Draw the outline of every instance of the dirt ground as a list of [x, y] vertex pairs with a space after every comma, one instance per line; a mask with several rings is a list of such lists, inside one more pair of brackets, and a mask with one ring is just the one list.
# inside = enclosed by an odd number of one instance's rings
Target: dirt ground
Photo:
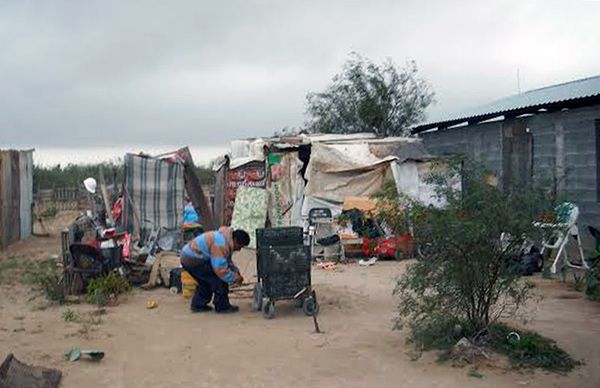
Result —
[[[338, 267], [335, 271], [313, 269], [313, 282], [321, 304], [319, 322], [324, 334], [315, 334], [312, 321], [290, 303], [277, 303], [276, 318], [269, 321], [252, 311], [250, 299], [239, 294], [234, 300], [241, 308], [240, 314], [223, 316], [212, 313], [194, 314], [189, 313], [189, 302], [163, 288], [150, 291], [136, 290], [117, 306], [99, 310], [100, 322], [88, 314], [98, 310], [90, 305], [48, 306], [40, 299], [30, 300], [32, 291], [21, 285], [1, 285], [0, 290], [0, 361], [11, 351], [20, 360], [32, 364], [60, 369], [64, 375], [61, 387], [100, 386], [115, 387], [338, 387], [599, 387], [600, 380], [600, 304], [587, 301], [582, 295], [555, 281], [535, 279], [537, 293], [544, 297], [539, 303], [532, 303], [534, 318], [527, 326], [555, 340], [576, 358], [586, 363], [566, 376], [540, 371], [517, 372], [497, 366], [480, 369], [483, 378], [470, 377], [465, 369], [437, 363], [435, 353], [425, 354], [418, 360], [411, 361], [412, 348], [406, 344], [405, 333], [392, 330], [394, 278], [405, 270], [406, 262], [380, 262], [368, 269], [352, 264]], [[0, 256], [47, 258], [60, 250], [57, 232], [74, 214], [61, 214], [49, 227], [53, 232], [50, 238], [37, 237], [16, 244]], [[62, 356], [73, 346], [106, 351], [106, 357], [98, 363], [65, 361]], [[253, 281], [253, 252], [247, 250], [235, 258], [248, 280]], [[68, 308], [78, 311], [83, 322], [63, 322], [62, 313]], [[147, 300], [156, 300], [157, 309], [146, 310]]]

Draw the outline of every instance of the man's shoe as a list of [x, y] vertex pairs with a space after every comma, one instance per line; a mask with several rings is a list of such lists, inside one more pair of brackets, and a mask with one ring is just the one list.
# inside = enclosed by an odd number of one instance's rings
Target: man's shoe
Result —
[[212, 307], [208, 306], [203, 306], [199, 307], [191, 307], [191, 312], [194, 313], [208, 312], [212, 311]]
[[239, 307], [234, 305], [230, 305], [227, 309], [220, 310], [216, 310], [216, 313], [224, 314], [235, 313], [239, 311]]

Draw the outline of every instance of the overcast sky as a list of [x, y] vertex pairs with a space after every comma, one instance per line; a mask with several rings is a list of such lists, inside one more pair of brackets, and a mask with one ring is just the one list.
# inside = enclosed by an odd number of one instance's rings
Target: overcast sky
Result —
[[181, 144], [221, 146], [236, 138], [268, 135], [285, 126], [298, 126], [303, 124], [306, 92], [323, 90], [352, 50], [379, 62], [390, 56], [400, 66], [408, 59], [416, 60], [422, 76], [430, 81], [436, 93], [437, 104], [429, 110], [430, 117], [478, 105], [517, 92], [517, 68], [522, 90], [600, 74], [600, 1], [571, 0], [433, 1], [282, 1], [123, 1], [49, 1], [1, 0], [0, 5], [0, 147], [13, 146], [57, 147], [144, 144], [150, 145]]

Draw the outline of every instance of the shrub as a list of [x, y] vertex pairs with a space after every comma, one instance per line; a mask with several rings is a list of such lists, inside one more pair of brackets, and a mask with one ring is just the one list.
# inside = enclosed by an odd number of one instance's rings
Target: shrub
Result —
[[537, 367], [558, 372], [567, 372], [582, 363], [573, 359], [568, 353], [563, 350], [552, 340], [530, 331], [519, 331], [519, 340], [513, 337], [509, 337], [509, 333], [513, 332], [516, 330], [504, 324], [493, 324], [490, 329], [490, 333], [488, 337], [490, 347], [499, 352], [507, 355], [513, 366], [518, 367], [536, 368]]
[[112, 301], [115, 302], [118, 300], [119, 296], [129, 292], [131, 290], [131, 286], [126, 279], [113, 272], [109, 273], [109, 274], [90, 280], [87, 287], [87, 297], [89, 303], [100, 305], [105, 305]]
[[[480, 167], [466, 163], [446, 169], [437, 168], [428, 181], [436, 185], [438, 198], [445, 204], [444, 208], [425, 207], [413, 202], [411, 206], [411, 222], [415, 231], [416, 244], [427, 247], [427, 256], [409, 266], [405, 274], [399, 278], [395, 292], [400, 301], [395, 327], [400, 328], [407, 324], [418, 341], [419, 333], [440, 326], [440, 321], [451, 327], [460, 322], [462, 329], [473, 340], [486, 333], [490, 325], [501, 317], [513, 316], [528, 298], [531, 285], [521, 280], [518, 260], [519, 252], [529, 236], [537, 235], [537, 231], [532, 224], [546, 205], [545, 191], [531, 187], [512, 187], [504, 189], [488, 184], [489, 173]], [[456, 188], [457, 175], [460, 171], [462, 180], [462, 190]], [[500, 242], [501, 233], [508, 233], [510, 238]]]
[[65, 322], [74, 322], [78, 321], [80, 317], [78, 312], [74, 310], [70, 309], [67, 309], [63, 312], [62, 317]]

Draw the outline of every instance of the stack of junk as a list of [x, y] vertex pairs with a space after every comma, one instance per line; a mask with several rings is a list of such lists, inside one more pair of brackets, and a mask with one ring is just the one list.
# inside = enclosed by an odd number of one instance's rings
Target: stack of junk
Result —
[[345, 261], [347, 255], [386, 256], [410, 255], [410, 236], [395, 236], [374, 216], [376, 205], [372, 197], [381, 191], [387, 181], [394, 182], [399, 193], [426, 204], [440, 206], [433, 186], [425, 182], [433, 167], [440, 168], [444, 162], [429, 156], [419, 139], [406, 137], [378, 138], [371, 134], [309, 135], [232, 141], [230, 152], [214, 164], [215, 177], [214, 198], [210, 200], [200, 185], [189, 150], [185, 148], [163, 155], [126, 154], [123, 181], [108, 187], [101, 176], [87, 179], [84, 184], [89, 194], [89, 211], [79, 217], [63, 235], [63, 259], [66, 289], [73, 294], [83, 293], [90, 278], [113, 272], [126, 276], [130, 282], [147, 288], [162, 285], [187, 297], [193, 294], [195, 286], [193, 278], [180, 268], [179, 253], [184, 244], [204, 230], [211, 230], [223, 225], [247, 231], [251, 238], [249, 249], [256, 249], [258, 278], [254, 287], [255, 307], [269, 318], [273, 316], [275, 300], [295, 299], [308, 315], [316, 314], [318, 306], [310, 280], [310, 263], [316, 261]]
[[178, 252], [187, 241], [208, 229], [215, 228], [210, 201], [205, 194], [195, 171], [195, 167], [188, 147], [173, 152], [157, 156], [142, 154], [126, 154], [124, 158], [124, 169], [123, 180], [117, 184], [106, 185], [102, 171], [98, 179], [91, 177], [82, 182], [88, 192], [89, 210], [80, 216], [62, 234], [62, 256], [65, 289], [70, 294], [83, 294], [90, 279], [114, 272], [126, 277], [133, 284], [149, 288], [159, 285], [174, 287], [174, 292], [185, 292], [186, 297], [193, 291], [194, 283], [188, 274], [182, 274]]

